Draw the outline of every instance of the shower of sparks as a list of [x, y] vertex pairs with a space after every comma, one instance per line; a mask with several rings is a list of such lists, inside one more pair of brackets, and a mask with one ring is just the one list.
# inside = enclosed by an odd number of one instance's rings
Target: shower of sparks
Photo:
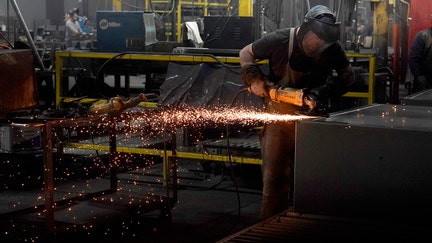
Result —
[[291, 121], [304, 119], [311, 118], [307, 116], [297, 115], [283, 115], [266, 113], [248, 110], [240, 109], [218, 109], [214, 110], [200, 109], [187, 109], [185, 110], [171, 110], [165, 111], [161, 113], [161, 117], [163, 121], [169, 124], [188, 124], [190, 123], [194, 125], [209, 121], [219, 124], [219, 123], [226, 124], [251, 124], [255, 122], [270, 122]]
[[[213, 108], [209, 109], [201, 108], [180, 107], [176, 108], [129, 110], [113, 117], [107, 115], [100, 117], [98, 124], [82, 125], [79, 118], [66, 121], [73, 126], [62, 131], [54, 129], [52, 131], [55, 136], [61, 136], [58, 132], [66, 134], [72, 138], [79, 137], [90, 137], [94, 144], [100, 134], [102, 143], [108, 127], [116, 126], [118, 135], [117, 142], [119, 146], [129, 139], [138, 137], [143, 144], [150, 138], [173, 131], [178, 128], [189, 128], [196, 132], [209, 128], [222, 128], [226, 125], [247, 126], [261, 126], [266, 123], [287, 122], [316, 118], [312, 116], [289, 114], [280, 114], [268, 113], [242, 108]], [[124, 195], [117, 198], [107, 195], [91, 199], [95, 202], [104, 204], [121, 203], [133, 206], [138, 210], [137, 215], [142, 213], [146, 205], [166, 203], [154, 190], [150, 188], [151, 184], [142, 183], [140, 176], [150, 173], [150, 168], [155, 162], [144, 157], [125, 153], [118, 153], [113, 160], [113, 166], [123, 166], [128, 167], [128, 171], [135, 171], [135, 178], [125, 185], [134, 186], [133, 190], [129, 187], [119, 187], [117, 193]], [[83, 164], [80, 171], [75, 168], [78, 164], [82, 164], [83, 157], [73, 157], [66, 163], [63, 158], [58, 158], [54, 174], [56, 182], [62, 182], [79, 177], [83, 178], [89, 178], [93, 176], [101, 178], [108, 175], [110, 164], [105, 166], [102, 156], [92, 156], [85, 158], [92, 163]], [[88, 191], [94, 191], [91, 181], [81, 180], [79, 186], [73, 182], [69, 192], [68, 188], [54, 189], [57, 197], [66, 200], [75, 196], [83, 196]], [[12, 221], [9, 230], [1, 231], [1, 236], [11, 238], [19, 235], [23, 241], [34, 242], [42, 236], [34, 232], [21, 231]], [[120, 230], [123, 237], [135, 237], [135, 232], [131, 232], [132, 225], [139, 225], [139, 222], [124, 222], [121, 226], [123, 230]], [[42, 183], [44, 177], [36, 174], [34, 178], [29, 176], [17, 186], [23, 189], [36, 182]], [[16, 168], [16, 174], [9, 175], [8, 182], [22, 181], [23, 177], [20, 173], [20, 168]], [[72, 220], [79, 221], [78, 212], [71, 207], [65, 209]], [[41, 205], [45, 202], [44, 190], [43, 187], [35, 199], [36, 204]], [[93, 229], [94, 225], [83, 225], [81, 230], [87, 231], [87, 235], [98, 234]], [[115, 232], [114, 228], [107, 227], [103, 233], [105, 237], [111, 237]], [[14, 201], [9, 207], [18, 209], [22, 206], [22, 201]], [[5, 166], [20, 166], [16, 163], [6, 160], [2, 162]], [[64, 230], [73, 232], [80, 227], [78, 223]], [[3, 190], [9, 189], [9, 183], [3, 183]], [[154, 177], [156, 182], [162, 183], [161, 178]], [[198, 134], [195, 141], [205, 137]], [[42, 217], [46, 211], [42, 211], [37, 214]], [[92, 211], [94, 218], [101, 217]], [[152, 233], [157, 232], [158, 228], [154, 228]], [[95, 176], [94, 173], [101, 173]]]
[[148, 112], [150, 111], [135, 111], [125, 112], [121, 117], [124, 123], [128, 124], [132, 127], [138, 127], [144, 124], [152, 128], [157, 129], [183, 127], [189, 127], [197, 129], [222, 125], [246, 125], [248, 126], [267, 123], [278, 122], [288, 122], [316, 118], [312, 116], [289, 114], [280, 114], [268, 113], [245, 109], [239, 108], [214, 108], [210, 109], [200, 108], [178, 108], [176, 109], [171, 109]]

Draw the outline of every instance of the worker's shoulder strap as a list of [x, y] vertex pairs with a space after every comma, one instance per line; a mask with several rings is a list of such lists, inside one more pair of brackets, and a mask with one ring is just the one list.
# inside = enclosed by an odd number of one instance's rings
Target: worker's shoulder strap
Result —
[[286, 67], [286, 72], [283, 79], [286, 82], [281, 81], [280, 84], [282, 85], [293, 84], [292, 78], [289, 71], [290, 67], [289, 69], [290, 58], [292, 53], [294, 41], [295, 33], [295, 28], [290, 28], [289, 39], [289, 44], [287, 56], [288, 56]]
[[288, 62], [289, 62], [293, 48], [294, 40], [295, 32], [295, 28], [290, 28], [289, 42], [288, 57]]

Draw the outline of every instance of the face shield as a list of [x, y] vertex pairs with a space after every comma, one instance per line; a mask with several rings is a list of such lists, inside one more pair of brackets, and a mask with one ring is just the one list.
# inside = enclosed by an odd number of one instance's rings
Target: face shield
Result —
[[[319, 54], [323, 52], [330, 46], [336, 42], [340, 39], [340, 23], [329, 23], [323, 22], [317, 19], [308, 19], [307, 17], [300, 27], [297, 37], [299, 41], [301, 49], [305, 54], [310, 55], [314, 55]], [[305, 35], [309, 32], [314, 33], [316, 37], [323, 41], [320, 45], [319, 50], [315, 49], [311, 50], [309, 46], [304, 46], [303, 40], [305, 39]]]
[[302, 28], [305, 28], [305, 30], [309, 30], [314, 32], [316, 35], [330, 45], [340, 39], [340, 24], [339, 22], [335, 23], [331, 23], [325, 22], [320, 19], [308, 19], [306, 18], [304, 23], [302, 24]]

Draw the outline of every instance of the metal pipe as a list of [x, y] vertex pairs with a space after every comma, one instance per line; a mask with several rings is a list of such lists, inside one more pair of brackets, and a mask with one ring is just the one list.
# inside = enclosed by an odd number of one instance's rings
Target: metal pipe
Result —
[[114, 122], [115, 117], [110, 117], [110, 123], [112, 123], [111, 128], [110, 126], [109, 141], [109, 148], [110, 146], [109, 153], [110, 177], [110, 189], [114, 192], [116, 191], [118, 186], [117, 173], [118, 168], [117, 163], [118, 158], [117, 147], [117, 126], [116, 122]]
[[45, 206], [45, 217], [47, 229], [49, 233], [54, 233], [54, 183], [53, 168], [54, 170], [53, 161], [53, 141], [52, 130], [56, 122], [52, 122], [48, 121], [45, 125], [42, 132], [43, 136], [44, 156], [44, 184]]
[[53, 133], [53, 129], [57, 129], [67, 127], [81, 126], [91, 124], [97, 123], [101, 123], [101, 117], [94, 117], [96, 118], [78, 119], [71, 119], [49, 120], [45, 123], [42, 134], [43, 134], [44, 165], [44, 185], [45, 207], [45, 218], [47, 229], [49, 233], [55, 233], [55, 223], [54, 214], [56, 205], [54, 199], [54, 159], [53, 155], [56, 137]]
[[7, 37], [10, 41], [10, 16], [9, 9], [10, 11], [9, 1], [7, 1]]
[[26, 35], [28, 41], [30, 45], [34, 55], [42, 71], [45, 71], [45, 68], [42, 59], [39, 54], [32, 38], [29, 31], [27, 26], [25, 22], [18, 6], [15, 0], [10, 0], [10, 2], [12, 5], [20, 22], [20, 23], [23, 28]]

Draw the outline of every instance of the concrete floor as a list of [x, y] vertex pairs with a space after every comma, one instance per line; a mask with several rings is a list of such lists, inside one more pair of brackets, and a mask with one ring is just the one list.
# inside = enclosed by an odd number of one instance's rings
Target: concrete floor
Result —
[[[117, 193], [96, 194], [110, 187], [109, 177], [102, 171], [102, 176], [83, 175], [78, 168], [70, 166], [66, 170], [75, 175], [65, 180], [56, 182], [55, 201], [67, 201], [67, 207], [59, 203], [55, 215], [55, 233], [48, 233], [44, 217], [30, 208], [42, 205], [39, 209], [43, 209], [43, 193], [41, 181], [33, 180], [34, 184], [20, 185], [10, 185], [6, 179], [2, 181], [3, 188], [0, 192], [0, 242], [119, 242], [142, 242], [147, 243], [165, 242], [182, 243], [225, 242], [239, 242], [248, 238], [255, 242], [360, 242], [381, 240], [385, 242], [393, 241], [412, 242], [430, 238], [429, 227], [410, 226], [406, 228], [406, 223], [418, 223], [400, 221], [380, 223], [369, 221], [360, 221], [311, 215], [297, 215], [293, 212], [264, 221], [259, 218], [261, 199], [260, 171], [258, 166], [232, 167], [228, 164], [213, 164], [204, 166], [203, 161], [191, 160], [179, 160], [178, 175], [179, 186], [168, 188], [161, 185], [161, 172], [162, 168], [160, 163], [139, 167], [132, 165], [122, 168], [117, 175], [118, 181]], [[171, 210], [171, 222], [161, 215], [161, 210], [157, 209], [160, 204], [152, 199], [173, 198], [177, 192], [177, 199]], [[76, 199], [86, 193], [96, 193], [83, 201]], [[31, 159], [26, 161], [37, 166], [38, 158]], [[239, 237], [231, 238], [241, 232], [246, 232]], [[79, 160], [68, 160], [69, 165]], [[204, 170], [209, 166], [212, 170]]]
[[[56, 183], [55, 200], [60, 201], [69, 198], [69, 204], [65, 206], [59, 206], [55, 214], [55, 221], [56, 229], [53, 234], [48, 233], [43, 216], [28, 209], [36, 205], [43, 207], [43, 190], [38, 186], [29, 186], [18, 188], [11, 187], [0, 192], [0, 242], [75, 242], [80, 239], [89, 242], [214, 242], [254, 224], [260, 221], [259, 214], [261, 195], [259, 183], [253, 180], [260, 180], [259, 168], [247, 168], [248, 179], [237, 172], [231, 175], [227, 166], [223, 171], [227, 174], [213, 173], [207, 173], [195, 169], [201, 165], [199, 161], [184, 161], [179, 163], [179, 184], [176, 189], [163, 187], [161, 183], [161, 177], [157, 175], [161, 170], [161, 163], [144, 168], [136, 168], [118, 173], [119, 182], [118, 187], [119, 193], [94, 196], [82, 201], [72, 199], [83, 193], [92, 193], [109, 188], [109, 177], [93, 178], [71, 178], [66, 181]], [[160, 217], [162, 210], [154, 209], [151, 203], [152, 198], [166, 197], [172, 199], [177, 191], [177, 201], [171, 210], [171, 222], [164, 217]], [[112, 199], [114, 203], [107, 203], [107, 199]], [[235, 180], [238, 186], [237, 188], [231, 178]]]

